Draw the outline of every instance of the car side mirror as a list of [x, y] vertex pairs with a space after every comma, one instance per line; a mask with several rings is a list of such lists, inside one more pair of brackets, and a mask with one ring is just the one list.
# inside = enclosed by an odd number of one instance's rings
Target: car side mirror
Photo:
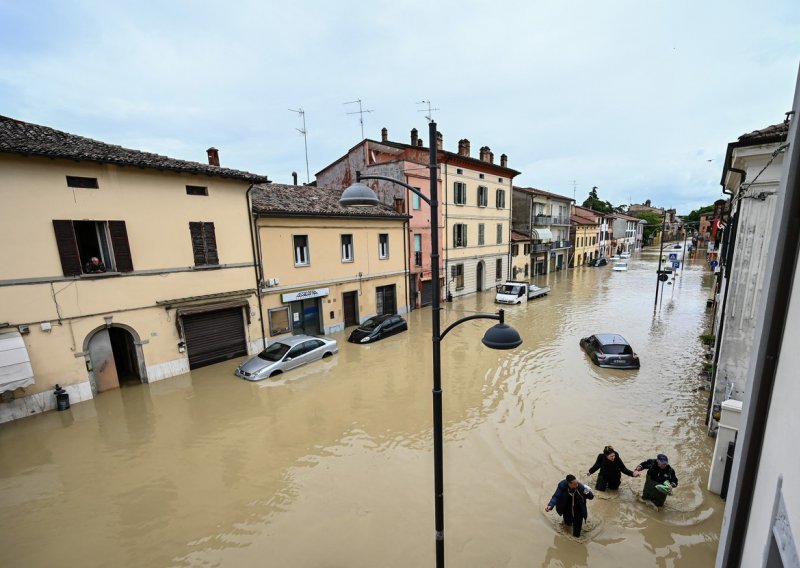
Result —
[[293, 360], [293, 357], [289, 356], [288, 356], [284, 358], [284, 361], [288, 362], [289, 361]]

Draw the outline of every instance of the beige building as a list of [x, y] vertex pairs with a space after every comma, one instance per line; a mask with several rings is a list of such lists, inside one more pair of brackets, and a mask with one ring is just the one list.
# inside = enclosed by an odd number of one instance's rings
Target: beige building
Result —
[[540, 275], [560, 270], [568, 267], [572, 243], [569, 239], [571, 226], [570, 212], [573, 200], [567, 197], [530, 187], [513, 187], [513, 229], [531, 236], [531, 270], [533, 275]]
[[406, 226], [409, 216], [387, 207], [351, 208], [340, 206], [338, 202], [342, 190], [305, 186], [271, 184], [255, 186], [252, 196], [252, 204], [257, 226], [259, 265], [262, 271], [261, 292], [267, 336], [270, 340], [285, 334], [309, 334], [332, 333], [357, 324], [374, 315], [405, 313], [408, 309]]
[[[494, 163], [494, 156], [488, 147], [480, 148], [480, 159], [470, 158], [470, 142], [466, 139], [459, 141], [459, 153], [441, 152], [439, 158], [441, 162], [443, 193], [442, 200], [445, 220], [444, 243], [446, 286], [447, 293], [455, 297], [491, 288], [510, 277], [511, 194], [513, 177], [520, 173], [507, 167], [507, 158], [502, 154], [499, 166]], [[441, 151], [442, 143], [441, 137], [438, 142]]]
[[190, 162], [124, 148], [0, 116], [0, 243], [0, 423], [54, 407], [53, 386], [61, 384], [75, 403], [124, 384], [152, 382], [214, 362], [252, 353], [262, 342], [256, 295], [255, 252], [251, 242], [248, 190], [253, 183], [268, 182], [266, 177], [221, 167], [216, 149], [208, 149], [209, 164]]
[[573, 208], [572, 221], [572, 239], [574, 243], [574, 254], [572, 258], [571, 266], [577, 267], [585, 265], [596, 258], [597, 242], [599, 230], [599, 218], [592, 210], [576, 206]]
[[511, 280], [527, 279], [531, 276], [530, 265], [530, 257], [531, 241], [530, 237], [522, 233], [516, 231], [512, 231], [511, 236]]

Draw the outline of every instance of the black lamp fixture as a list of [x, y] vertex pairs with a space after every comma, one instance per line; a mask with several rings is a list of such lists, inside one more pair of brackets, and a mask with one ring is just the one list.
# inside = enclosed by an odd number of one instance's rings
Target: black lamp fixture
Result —
[[515, 348], [523, 343], [518, 331], [504, 323], [504, 310], [499, 310], [497, 314], [477, 314], [458, 319], [440, 333], [441, 288], [439, 260], [438, 175], [437, 150], [436, 141], [437, 127], [435, 122], [429, 121], [429, 163], [430, 197], [423, 194], [419, 189], [390, 177], [375, 175], [366, 175], [356, 172], [356, 182], [343, 191], [339, 202], [341, 206], [360, 207], [380, 206], [381, 202], [373, 190], [361, 182], [362, 179], [382, 180], [402, 186], [416, 195], [431, 207], [431, 276], [433, 287], [432, 312], [433, 411], [435, 522], [436, 568], [444, 568], [444, 516], [443, 493], [443, 425], [440, 348], [442, 339], [455, 327], [467, 321], [478, 319], [490, 319], [500, 321], [485, 332], [482, 343], [491, 349], [506, 350]]

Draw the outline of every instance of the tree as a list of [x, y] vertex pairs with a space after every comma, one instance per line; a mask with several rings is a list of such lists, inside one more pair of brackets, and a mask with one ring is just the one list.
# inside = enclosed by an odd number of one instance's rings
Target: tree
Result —
[[713, 203], [712, 205], [705, 206], [691, 212], [684, 218], [684, 222], [690, 222], [697, 223], [699, 220], [701, 215], [715, 211]]
[[598, 195], [596, 186], [594, 186], [590, 192], [586, 200], [583, 202], [582, 207], [594, 210], [595, 211], [603, 213], [611, 213], [615, 211], [615, 209], [609, 201], [601, 201]]
[[645, 242], [649, 242], [654, 237], [662, 231], [663, 216], [651, 211], [639, 211], [633, 215], [648, 222], [643, 229], [643, 235]]

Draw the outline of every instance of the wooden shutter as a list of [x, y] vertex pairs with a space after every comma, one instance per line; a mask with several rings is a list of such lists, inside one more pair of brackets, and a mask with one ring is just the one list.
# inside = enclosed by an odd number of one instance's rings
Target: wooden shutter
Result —
[[212, 222], [203, 223], [203, 235], [205, 246], [207, 264], [212, 265], [218, 265], [219, 263], [214, 223]]
[[82, 274], [82, 269], [80, 257], [75, 236], [73, 225], [71, 220], [53, 220], [54, 231], [58, 250], [64, 276], [74, 276]]
[[465, 247], [469, 246], [467, 244], [467, 239], [468, 231], [467, 233], [468, 226], [465, 224], [463, 224], [463, 246]]
[[201, 266], [207, 264], [204, 245], [202, 222], [190, 222], [189, 225], [195, 266]]
[[119, 272], [133, 272], [133, 268], [132, 259], [125, 222], [123, 221], [108, 221], [109, 232], [114, 256], [116, 270]]

